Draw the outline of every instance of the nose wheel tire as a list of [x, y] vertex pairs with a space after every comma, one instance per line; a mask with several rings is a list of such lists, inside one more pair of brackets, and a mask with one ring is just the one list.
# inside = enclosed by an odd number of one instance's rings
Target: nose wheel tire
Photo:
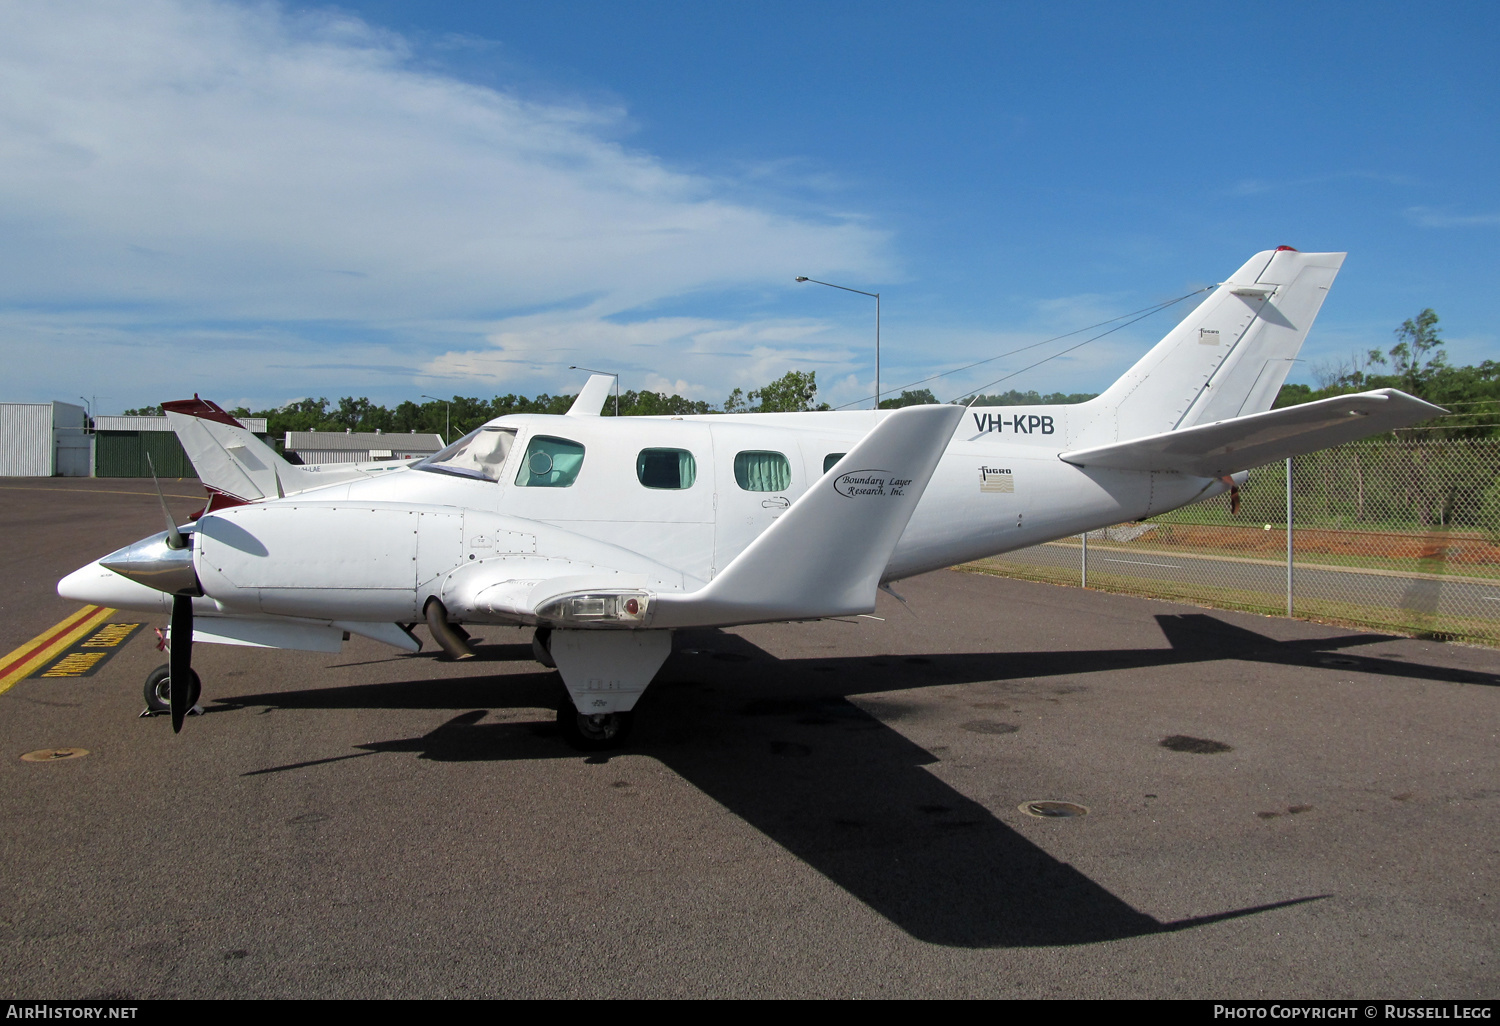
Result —
[[[147, 712], [152, 714], [169, 713], [171, 709], [171, 678], [169, 665], [162, 665], [153, 671], [146, 679], [144, 687], [144, 696]], [[191, 671], [189, 700], [188, 704], [189, 708], [196, 706], [201, 694], [201, 681], [196, 671]]]
[[633, 712], [620, 712], [588, 715], [580, 713], [568, 701], [557, 712], [557, 721], [565, 740], [575, 749], [588, 752], [608, 750], [620, 747], [628, 738], [633, 722]]

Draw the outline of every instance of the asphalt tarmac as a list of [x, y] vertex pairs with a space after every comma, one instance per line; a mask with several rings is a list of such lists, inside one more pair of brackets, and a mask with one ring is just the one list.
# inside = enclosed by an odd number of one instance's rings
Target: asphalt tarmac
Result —
[[[898, 997], [1495, 998], [1500, 927], [1500, 652], [945, 570], [898, 585], [910, 606], [882, 597], [877, 617], [685, 633], [641, 705], [631, 746], [604, 757], [567, 749], [551, 723], [557, 677], [531, 660], [527, 632], [480, 627], [480, 658], [452, 664], [355, 639], [337, 656], [197, 645], [206, 711], [174, 737], [167, 717], [140, 719], [142, 679], [164, 660], [143, 626], [92, 677], [23, 679], [0, 696], [0, 986], [7, 997]], [[79, 609], [52, 592], [61, 574], [162, 526], [149, 481], [0, 481], [0, 652], [13, 650]], [[1018, 807], [1035, 799], [1076, 803], [1088, 815], [1038, 819]], [[178, 513], [200, 506], [191, 483], [165, 484]], [[82, 758], [26, 762], [23, 752], [87, 748]]]

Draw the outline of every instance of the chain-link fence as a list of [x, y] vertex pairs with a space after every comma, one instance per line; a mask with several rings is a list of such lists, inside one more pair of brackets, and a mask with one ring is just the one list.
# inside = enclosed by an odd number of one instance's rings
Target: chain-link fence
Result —
[[1126, 524], [980, 561], [971, 568], [1013, 576], [1261, 612], [1287, 614], [1449, 640], [1500, 644], [1500, 439], [1426, 439], [1355, 443], [1254, 470], [1243, 487], [1236, 515], [1226, 494], [1143, 522]]

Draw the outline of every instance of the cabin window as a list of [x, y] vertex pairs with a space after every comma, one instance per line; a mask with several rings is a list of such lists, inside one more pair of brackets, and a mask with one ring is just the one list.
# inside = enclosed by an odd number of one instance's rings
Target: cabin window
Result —
[[845, 453], [831, 453], [825, 456], [823, 463], [823, 471], [825, 474], [830, 470], [847, 454]]
[[550, 436], [535, 436], [530, 441], [516, 478], [516, 485], [526, 487], [569, 487], [574, 483], [582, 466], [585, 450], [583, 445], [569, 440]]
[[496, 481], [518, 435], [515, 429], [483, 427], [466, 435], [427, 459], [415, 464], [417, 469], [441, 472]]
[[735, 479], [740, 488], [748, 491], [769, 492], [785, 491], [789, 486], [791, 478], [789, 461], [783, 453], [766, 451], [745, 451], [737, 454], [734, 461]]
[[666, 448], [651, 448], [640, 451], [637, 460], [637, 475], [641, 484], [648, 488], [659, 489], [685, 489], [693, 487], [696, 477], [696, 462], [692, 453], [686, 450]]

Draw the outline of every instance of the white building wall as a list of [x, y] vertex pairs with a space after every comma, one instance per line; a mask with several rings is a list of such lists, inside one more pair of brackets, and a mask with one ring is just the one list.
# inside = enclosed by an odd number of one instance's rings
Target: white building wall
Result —
[[55, 446], [53, 432], [53, 403], [0, 403], [0, 476], [50, 477], [54, 472]]
[[[156, 431], [167, 432], [172, 430], [167, 417], [139, 416], [102, 416], [94, 418], [94, 430], [99, 431]], [[239, 422], [253, 433], [265, 435], [267, 428], [267, 418], [238, 418]]]
[[413, 453], [398, 449], [368, 450], [330, 450], [300, 449], [295, 451], [304, 464], [313, 465], [368, 462], [384, 460], [400, 460], [424, 457], [432, 454], [426, 451]]
[[88, 418], [84, 407], [55, 401], [52, 405], [52, 433], [55, 456], [54, 473], [64, 477], [92, 477], [92, 436], [88, 431]]
[[371, 459], [369, 450], [313, 450], [303, 449], [295, 451], [306, 465], [315, 465], [365, 462]]

